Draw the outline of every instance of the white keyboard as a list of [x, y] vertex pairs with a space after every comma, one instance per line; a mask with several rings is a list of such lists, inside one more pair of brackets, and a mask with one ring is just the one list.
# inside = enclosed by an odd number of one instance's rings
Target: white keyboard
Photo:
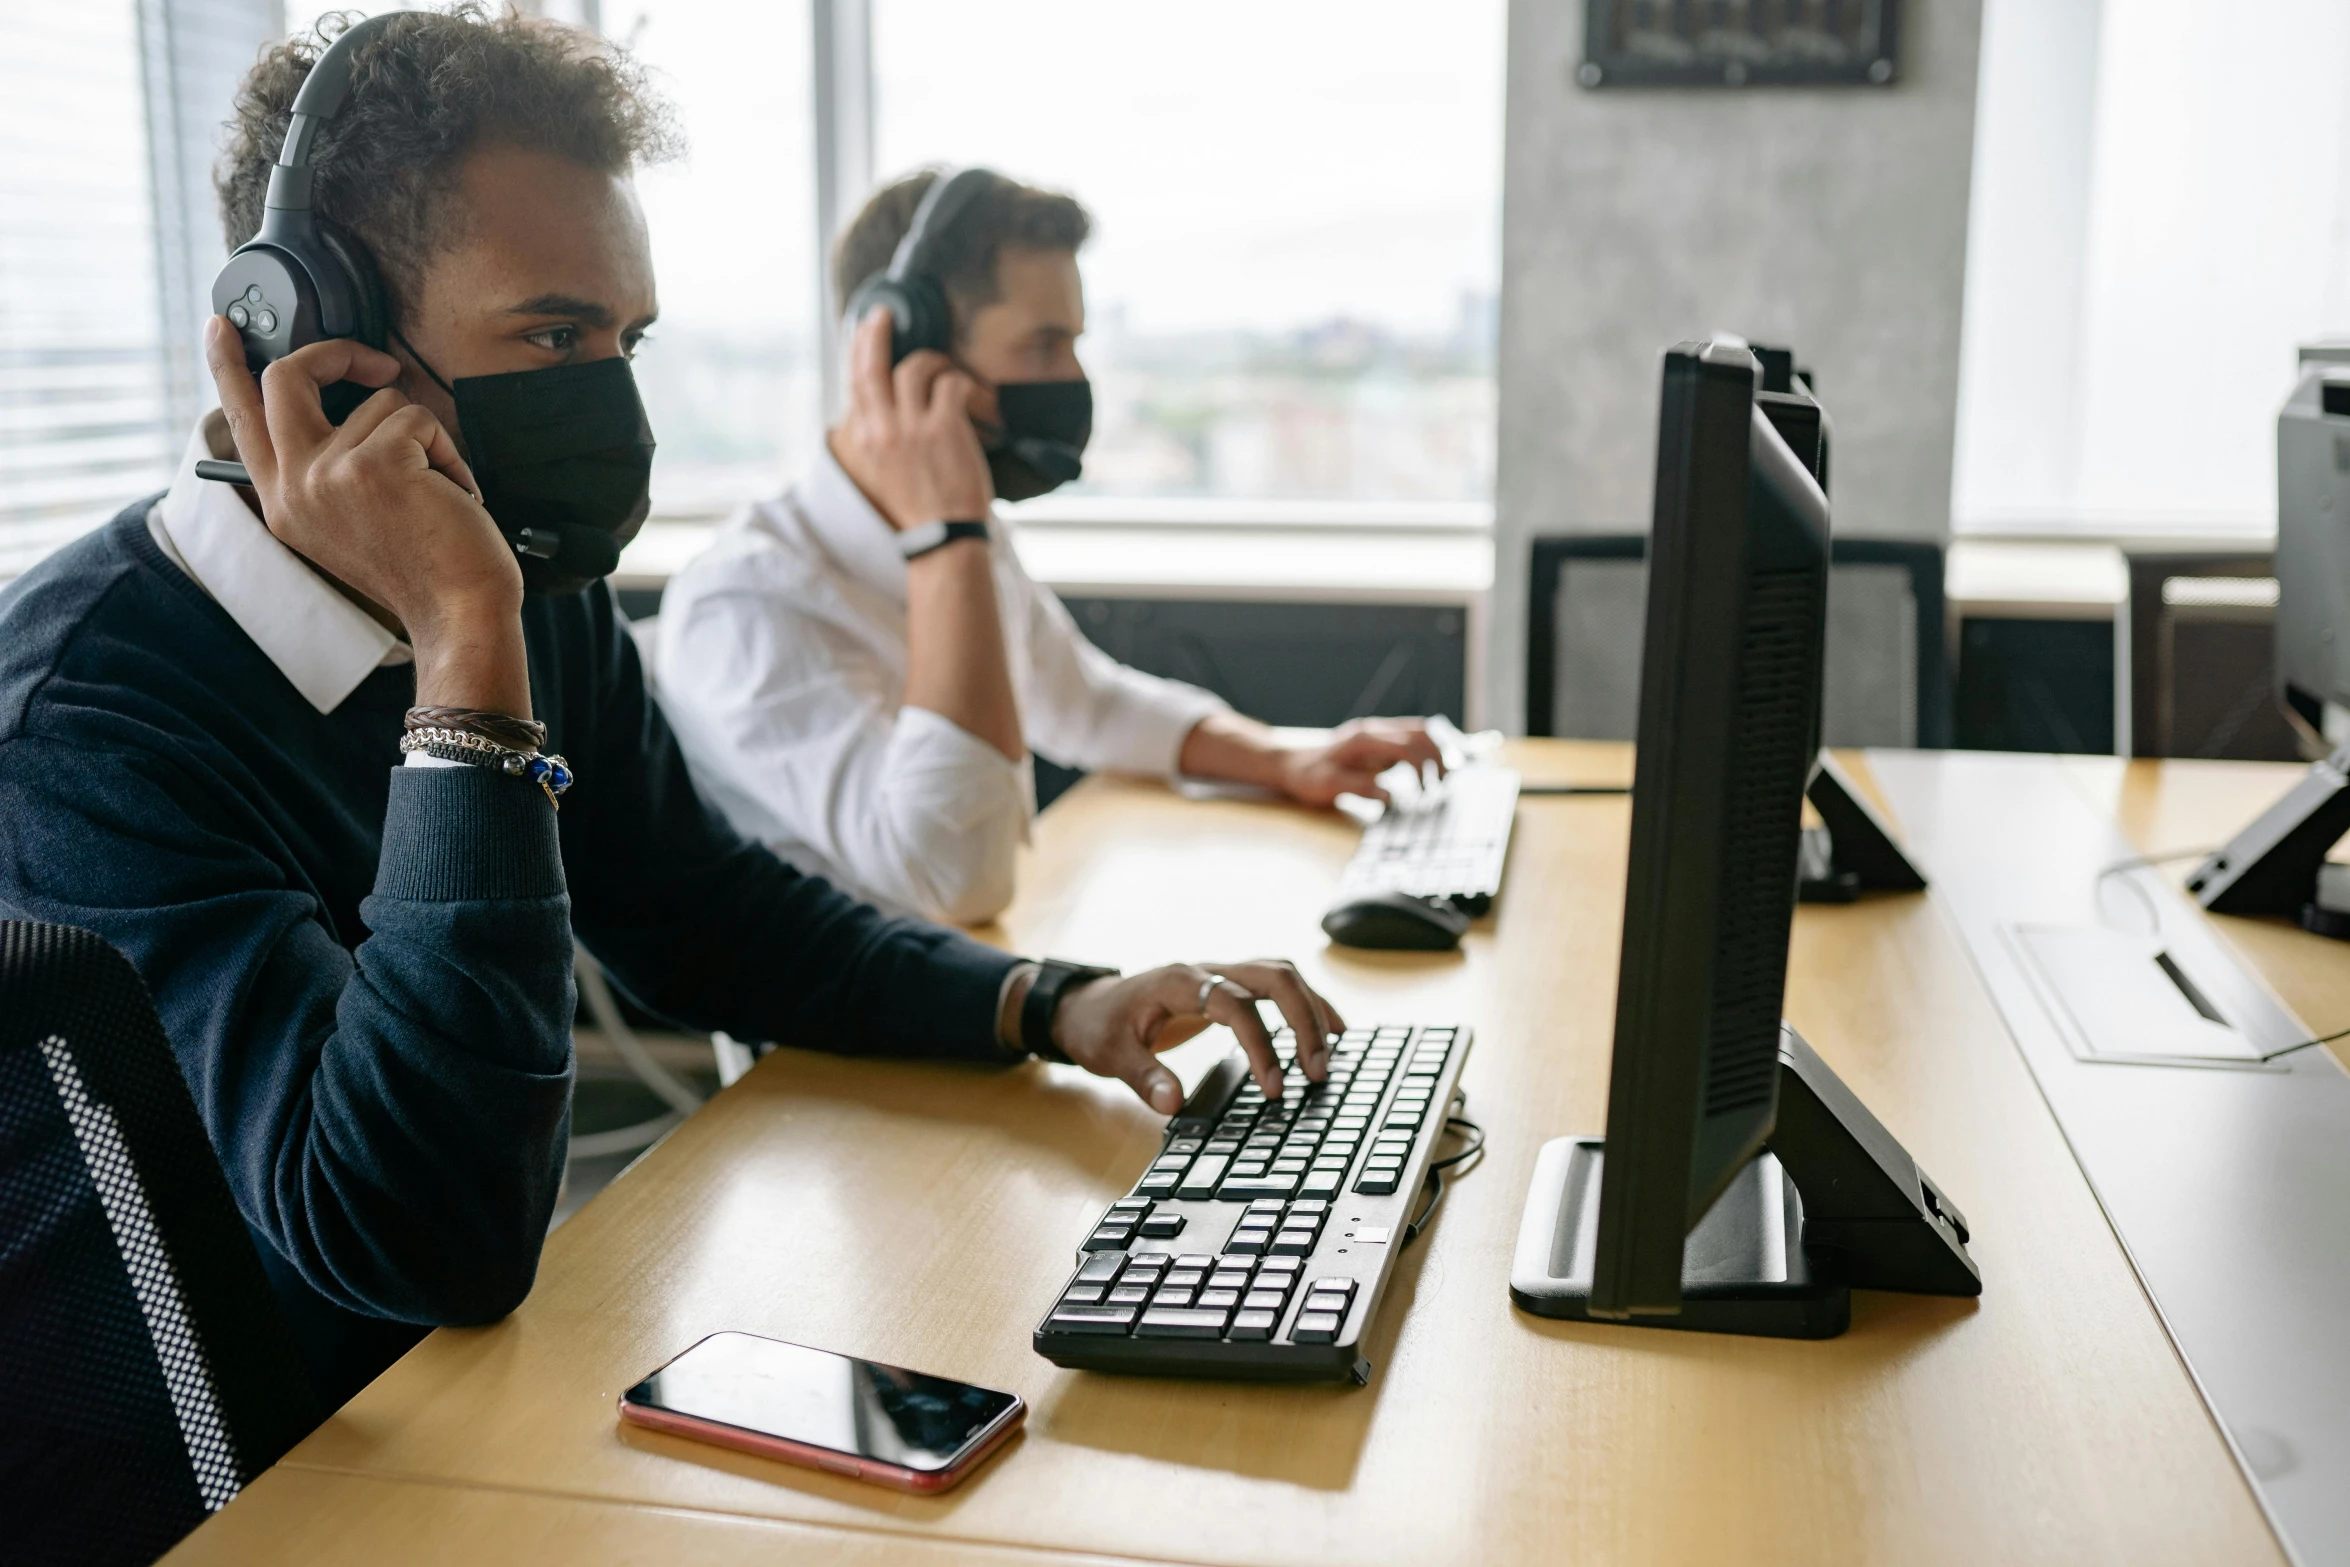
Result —
[[1338, 903], [1388, 891], [1447, 901], [1472, 917], [1485, 914], [1499, 888], [1520, 785], [1520, 775], [1512, 769], [1476, 764], [1453, 769], [1442, 781], [1414, 797], [1400, 792], [1380, 817], [1368, 826], [1341, 879]]

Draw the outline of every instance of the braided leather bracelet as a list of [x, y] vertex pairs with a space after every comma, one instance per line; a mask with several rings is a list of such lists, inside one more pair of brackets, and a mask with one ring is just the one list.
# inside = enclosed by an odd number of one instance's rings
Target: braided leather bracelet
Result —
[[527, 753], [544, 751], [550, 734], [545, 723], [491, 711], [451, 707], [417, 706], [406, 711], [405, 728], [411, 733], [429, 729], [443, 729], [470, 732], [506, 748]]
[[565, 757], [524, 752], [486, 739], [470, 731], [436, 726], [413, 728], [399, 743], [403, 753], [420, 752], [440, 759], [483, 767], [538, 784], [559, 812], [559, 796], [570, 787], [574, 776]]

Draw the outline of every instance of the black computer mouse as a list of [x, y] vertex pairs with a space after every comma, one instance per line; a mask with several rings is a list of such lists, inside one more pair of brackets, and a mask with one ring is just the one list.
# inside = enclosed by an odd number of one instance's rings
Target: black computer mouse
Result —
[[1369, 949], [1442, 951], [1454, 948], [1471, 924], [1470, 918], [1444, 903], [1399, 893], [1384, 893], [1350, 901], [1332, 908], [1322, 919], [1322, 929], [1337, 944]]

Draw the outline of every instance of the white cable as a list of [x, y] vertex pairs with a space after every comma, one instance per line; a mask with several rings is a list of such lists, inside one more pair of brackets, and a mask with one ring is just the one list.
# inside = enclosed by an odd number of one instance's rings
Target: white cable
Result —
[[[702, 1097], [655, 1060], [622, 1016], [600, 966], [586, 950], [575, 942], [575, 970], [579, 989], [598, 1027], [633, 1074], [681, 1117], [691, 1114], [703, 1105]], [[587, 1139], [574, 1137], [573, 1146], [576, 1152]], [[615, 1135], [589, 1133], [590, 1137]]]
[[684, 1119], [676, 1112], [670, 1111], [647, 1121], [624, 1127], [574, 1136], [569, 1143], [568, 1157], [574, 1159], [603, 1157], [633, 1152], [650, 1146]]

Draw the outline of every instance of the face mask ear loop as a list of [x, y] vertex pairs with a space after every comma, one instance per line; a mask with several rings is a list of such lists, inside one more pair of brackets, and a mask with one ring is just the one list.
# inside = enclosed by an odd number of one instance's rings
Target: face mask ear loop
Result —
[[454, 400], [455, 396], [453, 386], [441, 377], [437, 372], [396, 326], [388, 328], [391, 337], [401, 346], [436, 385]]
[[[387, 323], [388, 334], [400, 345], [436, 385], [454, 401], [455, 395], [453, 387], [439, 376], [437, 372], [398, 328]], [[478, 485], [469, 492], [477, 505], [486, 503]]]

